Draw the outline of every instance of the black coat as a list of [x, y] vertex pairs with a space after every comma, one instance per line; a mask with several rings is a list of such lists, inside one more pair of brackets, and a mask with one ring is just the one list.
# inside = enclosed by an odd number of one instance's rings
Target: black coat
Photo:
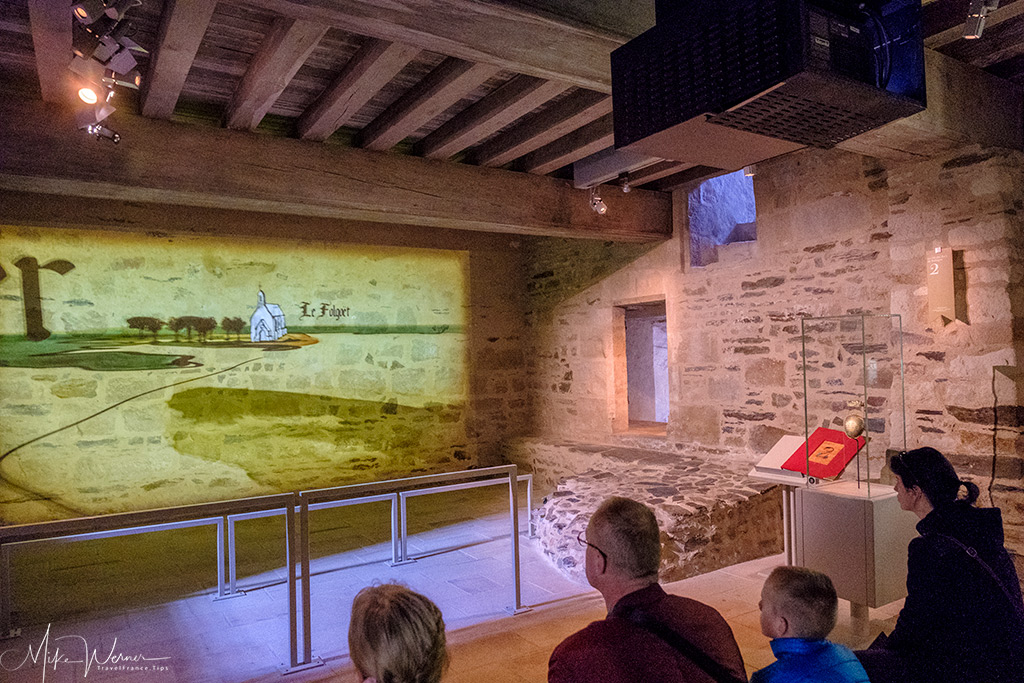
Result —
[[[907, 598], [886, 646], [904, 654], [921, 680], [982, 683], [1019, 683], [1024, 680], [1024, 612], [1019, 580], [1012, 561], [1004, 547], [1001, 514], [999, 508], [975, 508], [962, 501], [937, 507], [917, 524], [921, 536], [911, 541], [908, 554]], [[1014, 606], [986, 570], [962, 548], [942, 535], [951, 536], [972, 549], [989, 565], [1009, 592]]]

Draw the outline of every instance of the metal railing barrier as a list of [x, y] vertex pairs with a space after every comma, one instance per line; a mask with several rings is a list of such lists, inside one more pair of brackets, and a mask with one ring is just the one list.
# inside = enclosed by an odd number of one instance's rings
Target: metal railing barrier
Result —
[[[309, 520], [310, 511], [375, 502], [391, 501], [391, 566], [416, 562], [408, 553], [407, 499], [411, 497], [496, 485], [508, 485], [512, 572], [511, 605], [505, 609], [514, 615], [530, 609], [522, 605], [519, 551], [518, 483], [527, 482], [527, 506], [529, 537], [537, 537], [532, 512], [532, 474], [518, 475], [515, 464], [360, 484], [143, 511], [20, 525], [0, 526], [0, 640], [21, 635], [12, 622], [12, 585], [10, 575], [10, 550], [15, 546], [39, 543], [65, 543], [211, 525], [217, 526], [217, 600], [244, 595], [237, 587], [235, 524], [239, 521], [285, 515], [285, 561], [288, 568], [289, 602], [290, 663], [281, 670], [286, 674], [322, 665], [322, 661], [312, 655]], [[298, 646], [300, 630], [302, 639], [301, 660]]]

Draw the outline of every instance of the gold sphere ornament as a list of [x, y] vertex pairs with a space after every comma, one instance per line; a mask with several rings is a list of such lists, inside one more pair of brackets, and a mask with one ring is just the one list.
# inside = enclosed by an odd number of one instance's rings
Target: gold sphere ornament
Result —
[[847, 416], [844, 422], [844, 430], [847, 436], [851, 438], [855, 438], [861, 435], [865, 429], [865, 422], [863, 416], [856, 414], [852, 414]]

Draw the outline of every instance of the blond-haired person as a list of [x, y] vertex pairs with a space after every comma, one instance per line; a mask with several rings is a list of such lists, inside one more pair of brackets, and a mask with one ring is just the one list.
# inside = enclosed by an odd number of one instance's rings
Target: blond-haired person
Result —
[[426, 597], [398, 584], [383, 584], [362, 589], [356, 596], [353, 602], [348, 638], [351, 658], [362, 681], [369, 683], [439, 683], [448, 665], [444, 622], [439, 608]]

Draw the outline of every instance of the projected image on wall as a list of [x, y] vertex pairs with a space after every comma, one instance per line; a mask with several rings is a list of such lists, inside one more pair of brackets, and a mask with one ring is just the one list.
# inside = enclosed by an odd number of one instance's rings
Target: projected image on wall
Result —
[[0, 524], [11, 524], [137, 510], [361, 482], [458, 467], [467, 456], [465, 421], [465, 252], [342, 245], [316, 246], [207, 238], [166, 237], [4, 227], [0, 235]]

